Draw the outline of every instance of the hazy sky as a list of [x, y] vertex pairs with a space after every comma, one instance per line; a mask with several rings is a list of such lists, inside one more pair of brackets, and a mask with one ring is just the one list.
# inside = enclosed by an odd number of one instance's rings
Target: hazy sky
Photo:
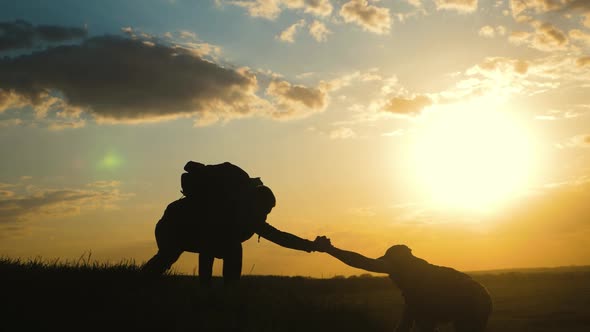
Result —
[[[408, 244], [416, 255], [431, 262], [464, 270], [590, 264], [590, 198], [590, 2], [586, 0], [378, 0], [266, 0], [4, 1], [0, 3], [0, 256], [71, 260], [89, 252], [98, 260], [143, 262], [156, 252], [153, 229], [168, 203], [180, 198], [180, 174], [188, 159], [210, 164], [231, 161], [273, 189], [278, 204], [267, 220], [276, 227], [309, 239], [326, 234], [336, 246], [376, 257], [393, 244]], [[321, 276], [361, 273], [324, 254], [290, 251], [255, 236], [244, 244], [244, 273]], [[193, 274], [198, 257], [186, 252], [175, 269]]]

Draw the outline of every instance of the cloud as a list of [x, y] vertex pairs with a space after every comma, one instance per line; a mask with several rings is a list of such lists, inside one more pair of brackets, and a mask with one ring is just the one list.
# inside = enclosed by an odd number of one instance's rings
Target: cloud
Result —
[[355, 132], [350, 128], [345, 127], [341, 127], [331, 131], [329, 134], [330, 139], [345, 139], [354, 138], [357, 136]]
[[518, 74], [523, 75], [527, 73], [529, 67], [529, 63], [527, 61], [523, 60], [515, 60], [512, 64], [514, 72], [515, 72]]
[[199, 57], [206, 57], [216, 60], [221, 53], [221, 49], [219, 46], [207, 43], [199, 39], [198, 35], [192, 31], [184, 30], [179, 30], [173, 34], [172, 32], [165, 32], [160, 37], [149, 34], [129, 26], [121, 28], [121, 31], [133, 40], [141, 39], [143, 44], [147, 46], [154, 46], [157, 44], [164, 44], [171, 45], [170, 47], [180, 48], [190, 52]]
[[523, 96], [531, 96], [553, 90], [565, 85], [581, 86], [590, 83], [584, 69], [575, 66], [575, 57], [571, 55], [567, 56], [563, 54], [553, 54], [528, 60], [502, 57], [487, 57], [479, 64], [468, 69], [464, 72], [465, 78], [460, 80], [455, 87], [439, 93], [440, 98], [436, 101], [464, 99], [470, 97], [485, 96], [500, 100], [516, 95]]
[[385, 104], [382, 109], [383, 111], [395, 114], [406, 115], [416, 115], [422, 112], [424, 108], [432, 105], [432, 101], [429, 97], [422, 95], [418, 95], [411, 98], [397, 97], [390, 98]]
[[[328, 80], [323, 80], [318, 83], [316, 87], [311, 87], [300, 85], [294, 85], [279, 78], [274, 78], [267, 88], [266, 93], [270, 98], [275, 110], [270, 113], [273, 118], [281, 120], [293, 119], [305, 117], [315, 113], [323, 111], [327, 106], [330, 100], [330, 94], [359, 82], [379, 81], [383, 78], [377, 74], [378, 68], [372, 68], [365, 72], [357, 71], [350, 73]], [[305, 73], [304, 78], [316, 73]], [[342, 98], [342, 95], [337, 97]]]
[[[196, 42], [185, 42], [175, 43], [174, 48], [180, 48], [191, 53], [196, 56], [201, 58], [205, 57], [209, 57], [216, 60], [218, 56], [221, 55], [221, 49], [219, 46], [200, 41]], [[153, 43], [152, 46], [156, 46]]]
[[551, 51], [557, 49], [562, 49], [568, 44], [568, 40], [567, 36], [563, 32], [550, 23], [546, 22], [544, 23], [537, 24], [536, 29], [536, 34], [533, 39], [531, 46], [537, 49], [545, 51]]
[[480, 28], [479, 33], [480, 36], [491, 38], [495, 36], [495, 31], [493, 27], [488, 25], [487, 25]]
[[435, 0], [435, 5], [436, 3], [437, 10], [453, 10], [464, 13], [474, 12], [478, 6], [478, 0]]
[[567, 119], [572, 119], [577, 118], [581, 116], [585, 113], [584, 109], [586, 105], [577, 105], [569, 109], [561, 110], [563, 109], [553, 109], [549, 110], [544, 114], [540, 114], [534, 117], [536, 120], [547, 121], [551, 121]]
[[254, 0], [252, 1], [227, 1], [227, 3], [233, 5], [238, 6], [244, 8], [248, 11], [249, 15], [255, 17], [260, 17], [268, 19], [276, 19], [281, 12], [280, 4], [280, 0]]
[[82, 119], [81, 120], [71, 121], [53, 121], [53, 122], [49, 124], [48, 129], [51, 130], [56, 131], [68, 129], [73, 129], [84, 128], [86, 125], [86, 121]]
[[122, 26], [121, 31], [130, 36], [134, 36], [134, 29], [132, 27], [128, 26], [127, 27], [123, 27]]
[[510, 5], [512, 12], [513, 17], [516, 18], [522, 14], [529, 10], [533, 11], [537, 13], [542, 13], [558, 9], [563, 7], [564, 1], [558, 0], [510, 0]]
[[220, 3], [224, 3], [245, 8], [250, 16], [255, 17], [259, 17], [273, 20], [277, 18], [285, 7], [289, 9], [301, 9], [305, 12], [319, 16], [329, 16], [333, 9], [330, 0], [248, 0], [233, 0], [231, 1], [220, 1]]
[[1, 113], [10, 108], [18, 108], [26, 106], [27, 103], [25, 99], [13, 91], [1, 89], [1, 81], [0, 83], [0, 113]]
[[[144, 44], [149, 44], [154, 42], [150, 41], [155, 39], [155, 36], [151, 34], [144, 32], [143, 32], [139, 29], [131, 27], [132, 26], [128, 26], [126, 27], [122, 27], [120, 30], [129, 37], [133, 39], [142, 39]], [[167, 37], [172, 35], [169, 33], [164, 33], [162, 36]]]
[[487, 25], [480, 28], [479, 33], [480, 36], [488, 38], [492, 38], [496, 36], [496, 34], [502, 36], [506, 34], [506, 29], [505, 27], [500, 25], [500, 26], [495, 27], [495, 28], [489, 25]]
[[328, 102], [328, 95], [326, 90], [321, 88], [312, 88], [301, 85], [294, 85], [286, 81], [276, 79], [271, 81], [266, 90], [266, 94], [272, 98], [276, 104], [277, 110], [273, 111], [272, 116], [278, 119], [286, 119], [303, 117], [315, 112], [320, 112], [324, 110]]
[[302, 19], [296, 23], [290, 26], [281, 32], [277, 37], [279, 40], [290, 43], [294, 43], [294, 39], [295, 35], [299, 29], [305, 26], [305, 20]]
[[347, 74], [341, 76], [333, 79], [320, 82], [320, 88], [321, 88], [327, 91], [335, 91], [343, 88], [349, 86], [355, 82], [359, 82], [377, 81], [382, 80], [382, 77], [377, 73], [378, 69], [377, 68], [373, 68], [365, 72], [357, 71]]
[[476, 67], [481, 71], [486, 72], [491, 72], [512, 73], [516, 73], [522, 75], [526, 74], [530, 65], [528, 61], [524, 60], [507, 58], [503, 57], [489, 57], [484, 59], [485, 60]]
[[588, 75], [588, 69], [581, 66], [579, 64], [580, 57], [573, 54], [567, 56], [559, 54], [536, 59], [531, 61], [532, 65], [530, 72], [540, 79], [550, 80], [556, 83], [560, 86], [567, 84], [573, 84], [580, 87], [588, 86], [590, 83], [590, 75]]
[[20, 119], [8, 119], [4, 120], [0, 120], [0, 128], [11, 127], [12, 127], [24, 124], [22, 123], [24, 122]]
[[288, 8], [295, 9], [304, 9], [304, 13], [310, 13], [319, 16], [328, 16], [332, 13], [333, 7], [330, 0], [282, 0]]
[[509, 38], [509, 42], [510, 42], [517, 45], [522, 45], [527, 43], [531, 35], [531, 33], [524, 31], [514, 31], [510, 33]]
[[586, 27], [590, 27], [590, 2], [587, 0], [510, 0], [510, 5], [513, 17], [518, 21], [528, 20], [529, 18], [524, 14], [528, 12], [543, 13], [554, 11], [565, 13], [572, 12], [578, 12], [586, 19], [582, 22]]
[[527, 9], [527, 1], [525, 0], [510, 0], [510, 7], [512, 12], [512, 16], [515, 18], [519, 16], [521, 13]]
[[317, 41], [319, 42], [323, 42], [327, 40], [327, 36], [332, 33], [323, 23], [317, 20], [316, 20], [309, 25], [309, 32], [312, 37]]
[[579, 67], [583, 67], [590, 66], [590, 56], [583, 56], [585, 57], [581, 57], [577, 59], [576, 60], [576, 65]]
[[59, 95], [64, 105], [73, 109], [78, 108], [88, 113], [101, 123], [144, 122], [192, 116], [220, 119], [228, 119], [250, 115], [268, 105], [254, 94], [258, 87], [256, 76], [246, 69], [237, 69], [224, 67], [197, 56], [190, 50], [181, 47], [158, 44], [146, 45], [140, 40], [111, 36], [102, 36], [88, 39], [78, 45], [60, 46], [13, 58], [0, 59], [0, 71], [4, 73], [0, 86], [0, 109], [24, 103], [36, 106], [40, 106], [50, 93]]
[[15, 195], [13, 191], [6, 190], [0, 189], [0, 200], [3, 199], [9, 198], [14, 196]]
[[[586, 0], [568, 0], [566, 1], [562, 1], [563, 5], [562, 10], [569, 10], [586, 12], [590, 11], [590, 2]], [[546, 0], [544, 1], [548, 1], [550, 0]], [[552, 2], [556, 2], [558, 1], [554, 1]]]
[[[341, 88], [350, 85], [355, 81], [366, 82], [374, 81], [373, 86], [374, 94], [367, 104], [355, 103], [347, 107], [350, 112], [351, 116], [349, 120], [335, 122], [334, 124], [340, 126], [344, 127], [361, 123], [373, 123], [379, 121], [391, 119], [392, 116], [407, 118], [421, 114], [427, 107], [440, 103], [436, 94], [413, 94], [400, 84], [396, 76], [386, 77], [377, 76], [375, 71], [372, 69], [366, 73], [357, 72], [344, 76], [340, 79], [326, 82], [326, 86], [330, 87]], [[403, 131], [397, 131], [390, 133], [381, 136], [393, 136], [402, 135]]]
[[121, 193], [117, 188], [110, 187], [99, 190], [91, 189], [61, 189], [33, 188], [22, 194], [12, 191], [7, 195], [0, 195], [0, 224], [3, 224], [60, 217], [79, 214], [82, 210], [89, 210], [101, 208], [106, 209], [116, 208], [117, 202], [127, 199], [133, 195]]
[[404, 135], [405, 132], [407, 132], [403, 129], [397, 129], [389, 132], [385, 132], [380, 135], [383, 137], [396, 137]]
[[39, 43], [44, 42], [48, 42], [52, 43], [65, 41], [84, 38], [87, 34], [86, 29], [77, 27], [66, 27], [50, 25], [42, 25], [34, 26], [30, 23], [22, 20], [17, 20], [13, 22], [0, 22], [0, 51], [20, 49], [29, 49], [34, 47]]
[[578, 29], [572, 29], [574, 30], [570, 30], [568, 34], [571, 39], [580, 41], [584, 43], [585, 44], [590, 46], [590, 34], [584, 32]]
[[391, 19], [389, 9], [370, 5], [367, 0], [352, 0], [342, 5], [340, 12], [340, 16], [343, 17], [344, 21], [348, 23], [354, 23], [360, 26], [365, 30], [379, 34], [385, 34], [389, 33], [391, 25]]
[[184, 39], [188, 39], [195, 40], [197, 39], [197, 37], [196, 33], [186, 30], [180, 30], [179, 33], [179, 37]]
[[532, 24], [535, 29], [534, 33], [523, 31], [516, 31], [511, 33], [509, 37], [510, 42], [517, 45], [525, 45], [538, 50], [548, 52], [558, 50], [565, 50], [569, 42], [567, 35], [555, 26], [547, 22], [540, 22], [534, 21]]
[[419, 8], [423, 5], [422, 4], [421, 0], [406, 0], [407, 3], [415, 7]]
[[111, 188], [118, 187], [122, 184], [121, 183], [120, 181], [112, 180], [101, 180], [86, 184], [87, 187], [102, 188]]

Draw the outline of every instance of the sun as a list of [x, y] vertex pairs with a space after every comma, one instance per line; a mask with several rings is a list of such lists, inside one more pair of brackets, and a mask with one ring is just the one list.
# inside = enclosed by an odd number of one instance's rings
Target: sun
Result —
[[479, 210], [491, 210], [521, 194], [529, 187], [538, 168], [533, 138], [527, 127], [514, 116], [493, 103], [480, 101], [442, 107], [431, 111], [420, 120], [413, 133], [410, 153], [411, 167], [419, 191], [424, 198], [440, 207]]

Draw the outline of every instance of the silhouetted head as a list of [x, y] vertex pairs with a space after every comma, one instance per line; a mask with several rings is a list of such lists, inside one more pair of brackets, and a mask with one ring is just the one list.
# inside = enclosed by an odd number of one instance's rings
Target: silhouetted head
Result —
[[254, 196], [255, 208], [257, 212], [265, 216], [271, 212], [272, 208], [274, 208], [276, 204], [276, 199], [271, 189], [264, 185], [260, 185], [255, 188]]
[[383, 256], [377, 259], [386, 260], [390, 262], [403, 262], [413, 257], [414, 257], [411, 252], [411, 249], [405, 245], [394, 245], [387, 250]]

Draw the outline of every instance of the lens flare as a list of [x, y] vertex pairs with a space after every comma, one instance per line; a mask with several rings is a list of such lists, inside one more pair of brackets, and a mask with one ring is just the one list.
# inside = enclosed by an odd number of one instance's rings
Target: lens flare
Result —
[[111, 151], [112, 152], [109, 152], [100, 160], [99, 165], [99, 169], [112, 170], [118, 169], [123, 163], [123, 159], [116, 153]]

